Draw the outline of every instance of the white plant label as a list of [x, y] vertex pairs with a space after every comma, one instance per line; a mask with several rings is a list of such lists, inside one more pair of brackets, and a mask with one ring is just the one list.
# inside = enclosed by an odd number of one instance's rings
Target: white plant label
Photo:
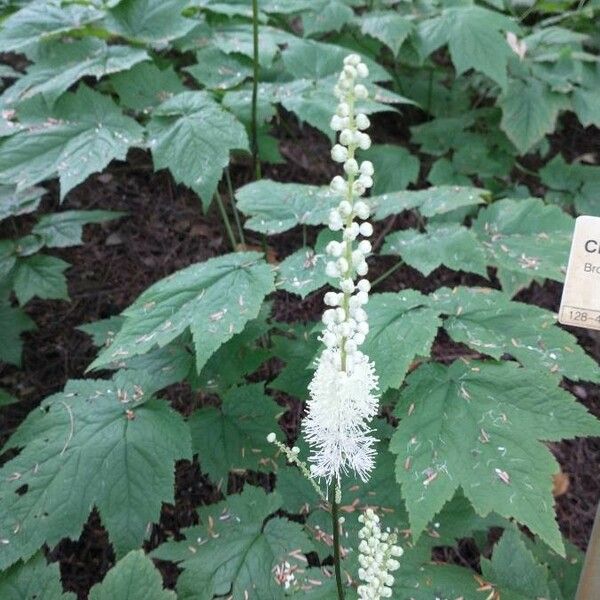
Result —
[[568, 325], [600, 330], [600, 217], [580, 216], [576, 221], [559, 315], [559, 322]]

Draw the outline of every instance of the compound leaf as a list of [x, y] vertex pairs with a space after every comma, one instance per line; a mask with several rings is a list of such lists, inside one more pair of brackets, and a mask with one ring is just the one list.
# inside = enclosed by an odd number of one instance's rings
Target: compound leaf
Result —
[[94, 76], [97, 80], [108, 74], [126, 70], [136, 64], [149, 58], [145, 50], [119, 45], [109, 45], [92, 37], [66, 44], [60, 41], [45, 45], [40, 48], [37, 59], [24, 75], [3, 94], [1, 100], [6, 105], [16, 104], [22, 100], [41, 93], [51, 106], [68, 88], [85, 76]]
[[[113, 382], [103, 380], [69, 381], [64, 391], [45, 399], [38, 410], [31, 412], [8, 442], [6, 448], [21, 447], [21, 453], [1, 467], [0, 474], [3, 484], [0, 493], [0, 508], [3, 515], [0, 537], [7, 540], [0, 556], [0, 564], [3, 569], [21, 558], [29, 558], [44, 542], [52, 546], [65, 537], [73, 539], [79, 536], [92, 508], [96, 506], [118, 556], [139, 546], [147, 534], [149, 524], [158, 520], [162, 502], [174, 502], [174, 461], [191, 457], [189, 431], [182, 418], [163, 402], [151, 399], [141, 404], [125, 397]], [[137, 395], [143, 399], [143, 389]]]
[[418, 270], [426, 276], [439, 266], [444, 265], [454, 270], [476, 273], [486, 277], [486, 254], [480, 243], [470, 229], [456, 224], [429, 224], [426, 233], [421, 233], [417, 230], [411, 229], [395, 232], [387, 236], [381, 253], [399, 255], [409, 265]]
[[43, 39], [80, 29], [86, 25], [98, 21], [104, 17], [104, 13], [92, 7], [75, 4], [62, 5], [58, 0], [36, 0], [15, 13], [3, 22], [0, 34], [0, 45], [4, 52], [14, 51], [21, 52], [29, 52]]
[[26, 563], [17, 563], [0, 575], [0, 596], [4, 600], [75, 600], [76, 596], [70, 592], [63, 593], [58, 563], [47, 564], [44, 555], [40, 553]]
[[264, 383], [254, 383], [231, 389], [224, 394], [220, 408], [205, 407], [193, 413], [189, 421], [194, 452], [198, 453], [201, 468], [216, 482], [222, 482], [226, 484], [228, 473], [234, 470], [272, 468], [273, 462], [269, 460], [274, 453], [274, 446], [266, 441], [267, 435], [277, 427], [277, 420], [283, 411], [269, 396], [264, 395]]
[[188, 4], [187, 0], [121, 0], [118, 5], [109, 11], [107, 19], [107, 28], [112, 32], [134, 41], [148, 43], [160, 47], [165, 46], [170, 41], [183, 36], [189, 32], [196, 26], [197, 22], [181, 15]]
[[441, 288], [429, 296], [431, 306], [446, 315], [443, 326], [454, 341], [465, 344], [477, 351], [499, 359], [505, 354], [512, 355], [526, 368], [559, 374], [574, 380], [600, 381], [600, 372], [594, 359], [587, 355], [578, 344], [575, 337], [557, 326], [556, 315], [552, 312], [536, 306], [513, 301], [504, 293], [486, 288], [457, 287], [453, 289]]
[[478, 513], [484, 516], [493, 511], [507, 518], [516, 518], [558, 552], [564, 553], [564, 546], [554, 517], [551, 476], [559, 469], [548, 448], [537, 440], [552, 441], [579, 435], [597, 435], [600, 424], [566, 392], [557, 386], [557, 380], [550, 376], [540, 377], [538, 371], [523, 369], [512, 363], [456, 362], [451, 365], [425, 364], [409, 376], [395, 413], [401, 420], [390, 444], [391, 451], [397, 455], [396, 472], [409, 513], [413, 532], [416, 536], [460, 487]]
[[379, 376], [379, 387], [381, 394], [391, 387], [399, 387], [415, 358], [429, 356], [432, 344], [442, 323], [438, 316], [439, 311], [426, 307], [427, 299], [416, 290], [406, 290], [398, 293], [385, 293], [372, 295], [367, 306], [370, 330], [362, 349], [374, 362]]
[[188, 267], [173, 274], [149, 287], [123, 314], [125, 321], [110, 347], [102, 351], [90, 368], [96, 368], [137, 355], [146, 353], [155, 346], [165, 346], [187, 330], [191, 329], [196, 352], [196, 365], [199, 372], [208, 359], [221, 345], [243, 329], [247, 322], [257, 316], [264, 297], [273, 290], [274, 273], [257, 252], [239, 252], [218, 257]]
[[339, 198], [330, 193], [329, 187], [289, 183], [281, 183], [268, 180], [261, 180], [243, 186], [236, 191], [237, 207], [244, 214], [250, 217], [245, 223], [245, 227], [251, 230], [270, 235], [286, 231], [299, 224], [308, 225], [320, 225], [326, 223], [331, 209], [338, 204]]
[[360, 19], [361, 32], [380, 41], [388, 47], [392, 52], [396, 56], [403, 43], [413, 30], [414, 26], [412, 22], [406, 17], [394, 11], [370, 11], [364, 14]]
[[150, 142], [155, 169], [169, 168], [175, 180], [188, 186], [199, 194], [205, 208], [209, 206], [222, 174], [223, 169], [229, 164], [230, 151], [234, 149], [248, 150], [248, 141], [245, 128], [233, 115], [224, 109], [207, 92], [195, 92], [189, 91], [174, 96], [156, 108], [149, 126]]
[[63, 95], [57, 102], [53, 110], [24, 117], [23, 122], [28, 127], [5, 139], [0, 145], [0, 182], [17, 184], [17, 189], [21, 190], [51, 177], [59, 176], [62, 200], [68, 191], [83, 181], [91, 174], [102, 170], [114, 159], [124, 160], [130, 146], [141, 143], [143, 130], [134, 120], [123, 115], [110, 98], [92, 90], [84, 85], [80, 85], [76, 92]]
[[22, 306], [35, 296], [44, 299], [68, 299], [67, 282], [63, 272], [71, 265], [57, 257], [39, 254], [18, 259], [13, 281], [14, 292]]
[[66, 247], [78, 245], [82, 243], [82, 234], [84, 225], [95, 223], [103, 223], [124, 216], [126, 213], [115, 211], [93, 210], [73, 210], [47, 214], [40, 217], [37, 224], [33, 227], [32, 232], [42, 238], [46, 246], [51, 247]]
[[90, 600], [149, 600], [176, 600], [175, 592], [163, 589], [163, 584], [161, 574], [154, 566], [150, 558], [146, 556], [142, 550], [137, 550], [129, 553], [114, 566], [106, 575], [102, 582], [93, 586], [89, 595]]
[[286, 562], [293, 568], [306, 565], [297, 554], [313, 550], [312, 544], [298, 523], [293, 523], [282, 517], [275, 517], [265, 520], [282, 506], [281, 498], [277, 493], [267, 494], [261, 489], [246, 485], [242, 494], [229, 496], [218, 506], [220, 514], [213, 509], [211, 518], [207, 518], [204, 526], [194, 527], [181, 532], [187, 538], [180, 542], [169, 542], [162, 545], [152, 553], [157, 558], [177, 562], [184, 570], [178, 581], [178, 596], [187, 600], [212, 600], [213, 596], [231, 595], [236, 598], [281, 600], [285, 594], [284, 587], [278, 583], [273, 573], [274, 568]]
[[0, 186], [0, 221], [9, 217], [19, 216], [33, 212], [39, 207], [42, 197], [46, 192], [45, 188], [37, 187], [17, 191], [14, 186]]

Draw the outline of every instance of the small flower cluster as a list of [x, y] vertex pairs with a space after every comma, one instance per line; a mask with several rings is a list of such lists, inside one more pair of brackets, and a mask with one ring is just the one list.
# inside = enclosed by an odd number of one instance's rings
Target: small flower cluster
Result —
[[359, 578], [366, 583], [358, 587], [358, 595], [361, 600], [377, 600], [391, 597], [394, 578], [391, 573], [399, 568], [400, 564], [394, 557], [401, 557], [404, 549], [396, 545], [397, 539], [396, 534], [389, 531], [382, 532], [379, 523], [379, 518], [370, 507], [358, 520], [364, 525], [359, 532], [359, 563], [360, 567], [358, 571]]
[[325, 250], [329, 257], [325, 273], [338, 280], [339, 291], [326, 292], [324, 300], [327, 307], [322, 318], [325, 328], [321, 339], [326, 347], [319, 360], [315, 374], [309, 388], [308, 413], [303, 425], [306, 439], [311, 446], [312, 475], [330, 481], [351, 469], [366, 480], [374, 464], [374, 438], [370, 435], [369, 422], [377, 412], [376, 392], [378, 380], [373, 363], [358, 349], [364, 342], [369, 331], [365, 306], [369, 299], [370, 284], [367, 278], [368, 267], [366, 259], [373, 249], [367, 238], [373, 234], [373, 226], [368, 222], [370, 207], [361, 197], [373, 184], [374, 169], [370, 161], [357, 162], [355, 154], [358, 149], [369, 149], [371, 139], [364, 131], [370, 124], [367, 115], [355, 111], [355, 101], [368, 98], [367, 88], [356, 79], [368, 77], [368, 68], [355, 53], [344, 58], [344, 66], [334, 90], [339, 102], [331, 123], [332, 130], [339, 131], [339, 142], [334, 145], [331, 153], [333, 160], [342, 163], [346, 178], [339, 175], [333, 178], [330, 187], [332, 193], [341, 198], [337, 207], [329, 213], [329, 229], [341, 232], [341, 241], [330, 241]]

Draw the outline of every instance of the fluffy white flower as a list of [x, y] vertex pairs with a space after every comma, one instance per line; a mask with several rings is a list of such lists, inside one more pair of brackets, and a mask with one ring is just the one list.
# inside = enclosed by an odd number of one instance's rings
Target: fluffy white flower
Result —
[[377, 393], [378, 380], [373, 363], [369, 362], [368, 357], [359, 351], [353, 352], [353, 365], [345, 372], [338, 369], [341, 350], [329, 348], [323, 351], [313, 378], [309, 386], [310, 398], [307, 404], [307, 414], [303, 421], [304, 436], [313, 450], [309, 459], [313, 476], [323, 478], [330, 482], [334, 479], [340, 480], [341, 475], [353, 471], [365, 481], [374, 465], [375, 451], [373, 447], [376, 440], [371, 434], [369, 422], [377, 413], [378, 400]]

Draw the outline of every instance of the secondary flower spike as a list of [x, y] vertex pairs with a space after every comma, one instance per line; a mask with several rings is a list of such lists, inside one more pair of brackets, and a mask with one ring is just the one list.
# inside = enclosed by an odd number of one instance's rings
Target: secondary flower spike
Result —
[[355, 102], [368, 99], [368, 89], [357, 80], [368, 77], [368, 68], [355, 53], [344, 58], [344, 66], [334, 90], [339, 103], [330, 124], [332, 129], [339, 132], [339, 142], [334, 145], [331, 152], [332, 159], [343, 164], [344, 176], [336, 175], [330, 185], [331, 192], [340, 197], [339, 205], [329, 214], [329, 229], [341, 233], [340, 241], [331, 241], [326, 248], [329, 260], [326, 266], [327, 275], [338, 279], [339, 292], [326, 292], [324, 300], [327, 307], [322, 318], [325, 328], [321, 339], [326, 347], [318, 361], [316, 372], [309, 386], [310, 398], [307, 404], [307, 414], [303, 422], [304, 435], [311, 449], [311, 475], [324, 478], [329, 482], [352, 470], [365, 481], [374, 467], [374, 444], [376, 440], [371, 434], [370, 422], [377, 413], [378, 399], [377, 394], [378, 380], [373, 363], [359, 350], [369, 332], [365, 306], [369, 300], [370, 283], [366, 277], [368, 270], [366, 259], [372, 249], [369, 239], [374, 227], [369, 223], [370, 207], [361, 197], [373, 184], [374, 169], [370, 161], [358, 162], [355, 156], [357, 149], [369, 149], [372, 140], [364, 131], [370, 124], [367, 115], [356, 111]]

